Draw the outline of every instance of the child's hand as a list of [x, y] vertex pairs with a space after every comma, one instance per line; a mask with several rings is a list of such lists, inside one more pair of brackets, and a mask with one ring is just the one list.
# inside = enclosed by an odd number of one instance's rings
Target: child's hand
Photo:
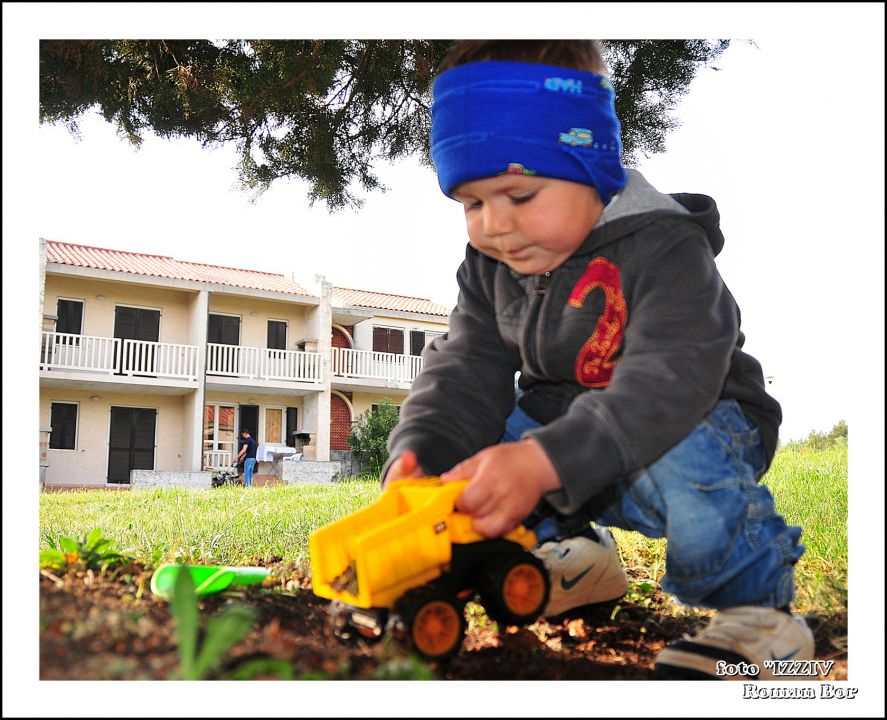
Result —
[[416, 454], [411, 451], [405, 451], [401, 455], [389, 468], [382, 483], [383, 489], [390, 481], [408, 478], [421, 478], [427, 476], [419, 464]]
[[541, 445], [536, 440], [528, 439], [522, 441], [491, 446], [460, 463], [441, 476], [444, 480], [469, 480], [457, 503], [457, 510], [473, 515], [473, 528], [484, 537], [498, 537], [510, 531], [529, 515], [543, 494], [562, 487], [555, 467]]

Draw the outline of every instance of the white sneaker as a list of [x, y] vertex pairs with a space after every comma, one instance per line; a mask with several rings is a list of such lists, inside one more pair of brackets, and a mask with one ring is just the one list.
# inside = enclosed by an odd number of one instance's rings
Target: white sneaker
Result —
[[775, 680], [813, 680], [810, 675], [793, 675], [793, 663], [776, 661], [812, 660], [814, 656], [814, 641], [812, 633], [803, 618], [772, 608], [741, 606], [717, 612], [707, 627], [694, 636], [687, 635], [665, 648], [657, 657], [655, 668], [661, 676], [676, 679]]
[[551, 580], [551, 589], [549, 601], [543, 613], [544, 617], [553, 617], [580, 606], [614, 600], [624, 595], [628, 588], [628, 582], [620, 561], [614, 537], [608, 528], [599, 527], [588, 530], [595, 532], [600, 542], [591, 539], [584, 534], [570, 537], [558, 542], [550, 541], [533, 550], [533, 554], [544, 562]]

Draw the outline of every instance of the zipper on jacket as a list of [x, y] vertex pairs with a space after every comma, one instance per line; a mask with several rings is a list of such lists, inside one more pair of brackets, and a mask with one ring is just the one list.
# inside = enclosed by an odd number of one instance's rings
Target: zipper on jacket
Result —
[[546, 272], [540, 277], [536, 286], [533, 291], [534, 301], [530, 311], [530, 316], [526, 335], [527, 339], [527, 362], [541, 375], [541, 363], [536, 355], [537, 345], [537, 327], [542, 304], [543, 304], [551, 276], [551, 272]]

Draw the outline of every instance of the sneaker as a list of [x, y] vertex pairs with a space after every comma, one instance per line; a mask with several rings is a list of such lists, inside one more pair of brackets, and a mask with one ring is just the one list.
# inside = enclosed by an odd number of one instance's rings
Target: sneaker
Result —
[[580, 534], [558, 541], [545, 542], [532, 553], [543, 561], [551, 579], [551, 589], [549, 601], [543, 613], [546, 618], [554, 617], [581, 606], [610, 601], [620, 598], [627, 592], [628, 582], [619, 558], [615, 540], [609, 529], [589, 527]]
[[[773, 608], [742, 606], [717, 612], [707, 627], [694, 636], [687, 635], [665, 648], [656, 659], [655, 669], [660, 676], [671, 679], [780, 680], [811, 680], [809, 676], [775, 674], [771, 661], [812, 660], [814, 655], [814, 641], [812, 633], [803, 618]], [[792, 664], [784, 663], [781, 669], [788, 670]]]

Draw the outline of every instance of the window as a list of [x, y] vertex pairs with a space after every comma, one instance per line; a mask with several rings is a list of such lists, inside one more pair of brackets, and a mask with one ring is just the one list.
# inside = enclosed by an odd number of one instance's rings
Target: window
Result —
[[71, 300], [59, 298], [57, 302], [57, 311], [56, 332], [70, 334], [82, 335], [83, 313], [83, 301], [75, 300]]
[[384, 352], [398, 354], [403, 354], [404, 350], [404, 331], [399, 328], [373, 327], [373, 351], [378, 352]]
[[437, 337], [444, 335], [442, 332], [422, 331], [414, 330], [410, 332], [410, 354], [414, 356], [420, 356], [427, 344]]
[[283, 443], [284, 416], [284, 408], [265, 408], [265, 427], [264, 440], [266, 444], [279, 444]]
[[235, 407], [227, 405], [206, 404], [204, 414], [203, 445], [204, 453], [213, 453], [226, 452], [230, 454], [224, 457], [220, 456], [217, 463], [210, 462], [209, 464], [229, 464], [236, 453], [235, 429]]
[[286, 321], [269, 320], [267, 328], [267, 348], [271, 349], [286, 350], [287, 325]]
[[240, 316], [224, 315], [210, 313], [208, 320], [208, 342], [215, 344], [240, 345]]
[[116, 338], [157, 342], [159, 339], [160, 311], [155, 309], [118, 305], [115, 308], [114, 337]]
[[76, 449], [76, 440], [78, 405], [74, 403], [60, 403], [52, 402], [51, 407], [51, 430], [49, 442], [49, 449], [55, 449], [72, 450]]

